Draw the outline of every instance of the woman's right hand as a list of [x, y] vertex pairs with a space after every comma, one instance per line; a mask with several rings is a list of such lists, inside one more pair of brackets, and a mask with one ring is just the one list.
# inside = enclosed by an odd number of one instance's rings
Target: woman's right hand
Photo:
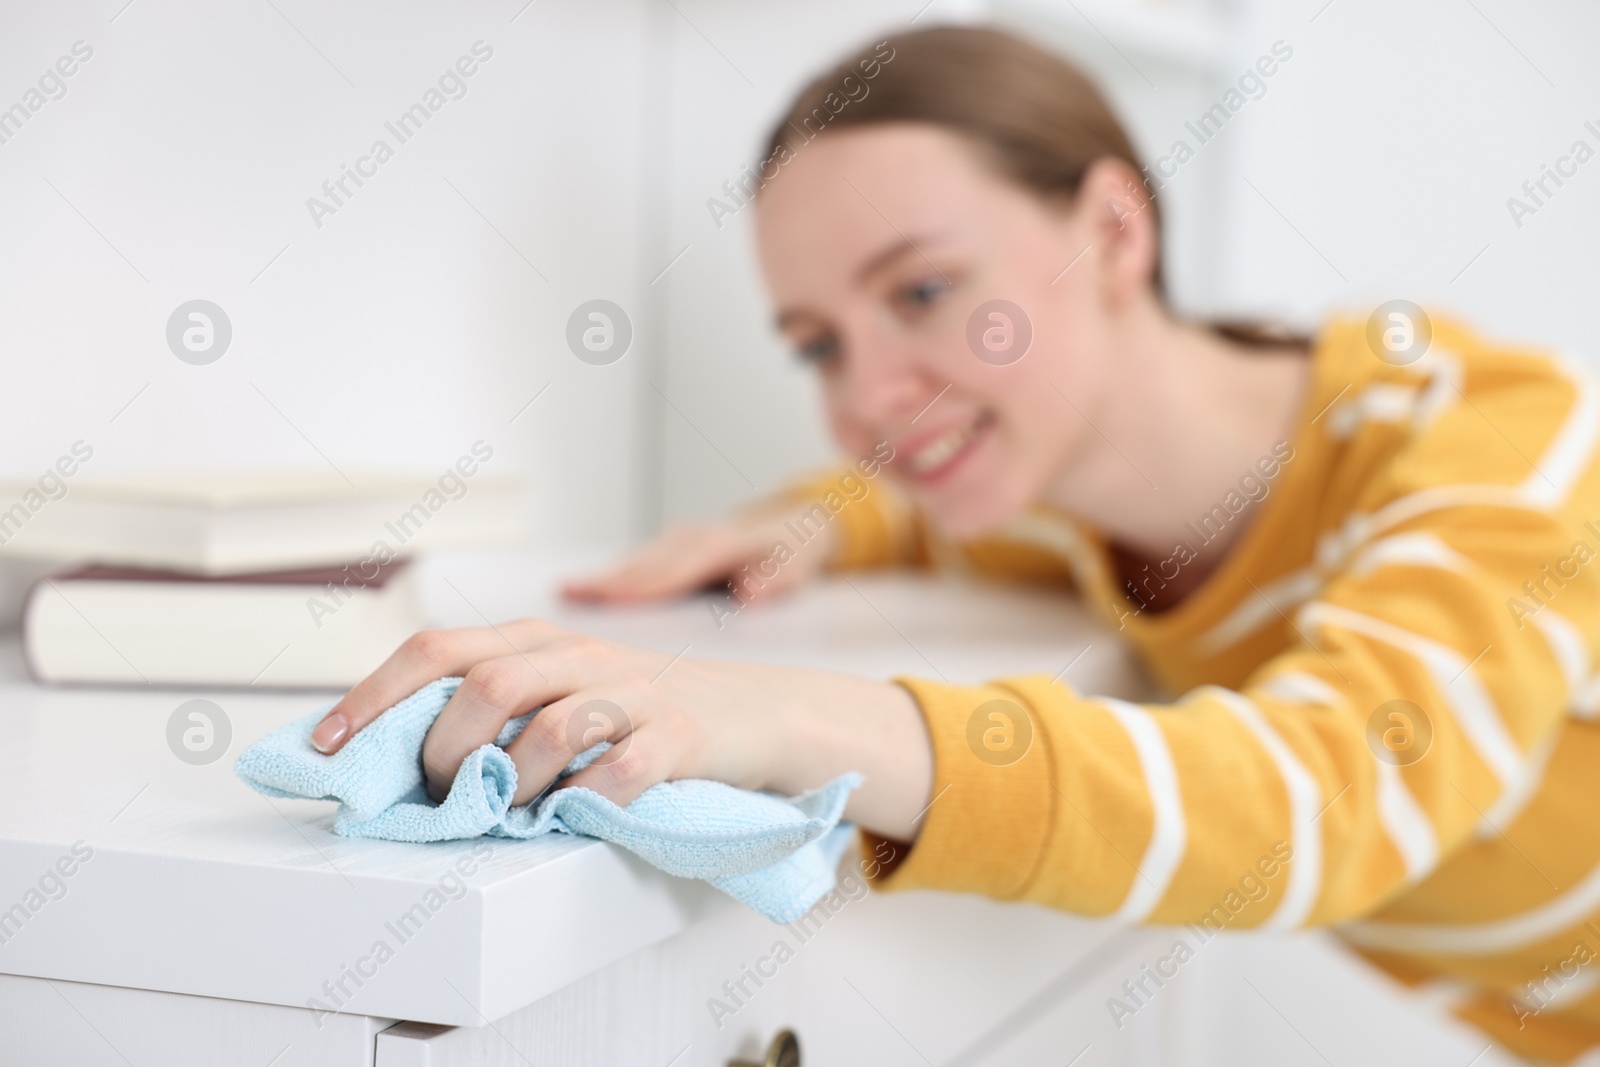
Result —
[[674, 524], [600, 573], [566, 581], [561, 592], [569, 600], [593, 603], [629, 603], [692, 594], [729, 581], [737, 598], [747, 604], [794, 588], [820, 573], [831, 561], [837, 549], [838, 534], [833, 521], [818, 522], [814, 503], [767, 508], [714, 521]]

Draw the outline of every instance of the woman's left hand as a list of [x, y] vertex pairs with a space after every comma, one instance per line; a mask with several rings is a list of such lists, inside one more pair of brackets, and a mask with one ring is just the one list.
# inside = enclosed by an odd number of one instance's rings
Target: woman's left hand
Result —
[[567, 631], [541, 620], [526, 618], [493, 627], [419, 632], [329, 711], [311, 737], [321, 752], [333, 753], [387, 708], [436, 678], [460, 675], [465, 679], [427, 734], [422, 757], [430, 796], [442, 800], [467, 754], [494, 740], [508, 720], [543, 707], [507, 750], [519, 773], [513, 804], [524, 804], [539, 794], [578, 753], [605, 739], [614, 747], [562, 785], [587, 787], [623, 806], [656, 782], [681, 778], [709, 778], [745, 788], [798, 794], [850, 769], [863, 773], [866, 782], [852, 797], [846, 816], [885, 836], [911, 841], [932, 788], [932, 751], [920, 711], [909, 693], [897, 685], [806, 669], [679, 658]]

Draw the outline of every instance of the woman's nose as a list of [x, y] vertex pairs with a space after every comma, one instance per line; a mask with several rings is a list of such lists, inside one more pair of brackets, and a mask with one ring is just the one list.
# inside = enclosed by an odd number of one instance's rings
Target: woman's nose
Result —
[[881, 341], [852, 348], [846, 360], [844, 387], [849, 407], [862, 422], [885, 428], [900, 427], [911, 421], [934, 397], [943, 386], [932, 382], [911, 353], [899, 350], [893, 343]]

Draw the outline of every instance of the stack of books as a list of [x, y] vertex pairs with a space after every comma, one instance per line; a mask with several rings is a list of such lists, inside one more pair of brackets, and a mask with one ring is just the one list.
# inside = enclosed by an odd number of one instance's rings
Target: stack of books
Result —
[[318, 688], [347, 688], [382, 662], [407, 636], [426, 625], [413, 564], [419, 552], [483, 547], [515, 541], [524, 534], [518, 483], [484, 476], [428, 479], [389, 474], [300, 473], [105, 480], [73, 479], [64, 494], [32, 508], [24, 487], [0, 487], [0, 558], [61, 560], [63, 565], [31, 586], [22, 613], [23, 647], [29, 670], [43, 682]]

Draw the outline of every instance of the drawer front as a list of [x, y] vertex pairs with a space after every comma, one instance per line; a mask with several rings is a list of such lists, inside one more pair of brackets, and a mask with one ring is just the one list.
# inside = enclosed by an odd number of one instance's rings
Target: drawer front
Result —
[[25, 1067], [124, 1067], [157, 1063], [166, 1067], [213, 1067], [239, 1065], [282, 1067], [371, 1067], [377, 1034], [393, 1021], [353, 1015], [323, 1016], [305, 1009], [40, 978], [0, 975], [0, 1065]]
[[724, 1067], [734, 1059], [760, 1064], [774, 1035], [785, 1028], [797, 1032], [804, 1064], [979, 1065], [1066, 1063], [1092, 1044], [1095, 1066], [1148, 1062], [1153, 1022], [1177, 1007], [1181, 983], [1170, 984], [1134, 1018], [1113, 1016], [1107, 1001], [1169, 946], [1169, 933], [1121, 930], [1037, 908], [934, 893], [874, 894], [858, 882], [793, 925], [779, 927], [743, 909], [730, 910], [502, 1019], [476, 1027], [446, 1028], [402, 1024], [378, 1036], [378, 1067], [523, 1067], [656, 1064], [666, 1067]]

